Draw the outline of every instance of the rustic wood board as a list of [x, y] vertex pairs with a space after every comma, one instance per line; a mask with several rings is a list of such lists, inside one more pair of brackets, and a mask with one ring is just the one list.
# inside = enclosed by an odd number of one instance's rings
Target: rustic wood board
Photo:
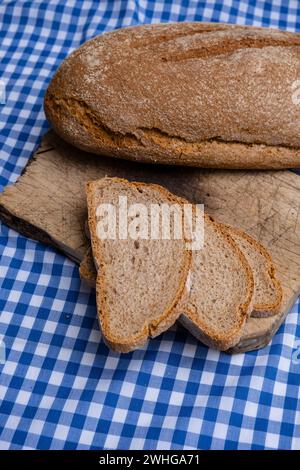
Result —
[[179, 195], [186, 197], [191, 201], [204, 203], [206, 210], [219, 220], [242, 228], [255, 237], [269, 249], [275, 262], [284, 290], [284, 299], [282, 311], [274, 317], [263, 319], [251, 319], [247, 322], [240, 343], [230, 352], [242, 352], [262, 347], [268, 343], [279, 327], [300, 292], [300, 177], [289, 171], [220, 171], [145, 165], [92, 155], [79, 150], [61, 140], [54, 132], [50, 131], [46, 135], [21, 176], [16, 183], [6, 188], [0, 196], [0, 217], [11, 227], [30, 237], [57, 247], [77, 263], [81, 261], [88, 246], [84, 231], [84, 225], [86, 217], [85, 182], [105, 175], [125, 177], [132, 180], [140, 180], [160, 183]]

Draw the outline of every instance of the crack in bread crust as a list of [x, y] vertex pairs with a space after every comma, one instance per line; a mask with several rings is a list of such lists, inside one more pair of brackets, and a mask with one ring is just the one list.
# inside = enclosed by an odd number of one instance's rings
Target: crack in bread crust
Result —
[[[73, 98], [63, 98], [57, 99], [53, 96], [46, 98], [51, 101], [51, 106], [64, 114], [71, 114], [76, 115], [79, 123], [83, 127], [96, 138], [108, 144], [114, 144], [119, 147], [129, 145], [134, 142], [145, 148], [147, 144], [146, 140], [152, 141], [161, 145], [175, 143], [179, 152], [195, 149], [202, 144], [216, 143], [225, 144], [235, 144], [242, 145], [246, 147], [250, 147], [262, 145], [266, 148], [273, 148], [275, 146], [258, 141], [254, 141], [250, 143], [232, 140], [228, 141], [216, 136], [208, 139], [197, 141], [191, 141], [178, 135], [172, 135], [158, 128], [137, 127], [132, 132], [124, 133], [114, 131], [104, 124], [88, 105], [84, 101]], [[296, 151], [300, 150], [296, 147], [285, 145], [279, 147]]]
[[[204, 168], [259, 168], [264, 169], [271, 168], [289, 168], [300, 163], [300, 149], [295, 147], [267, 145], [259, 142], [245, 143], [234, 141], [225, 141], [220, 138], [212, 138], [208, 140], [197, 142], [189, 142], [180, 136], [170, 135], [157, 128], [138, 128], [135, 132], [123, 134], [113, 131], [103, 124], [95, 114], [83, 101], [71, 98], [63, 98], [57, 99], [48, 92], [45, 101], [49, 120], [53, 122], [55, 130], [67, 141], [74, 144], [74, 133], [72, 128], [56, 126], [56, 122], [69, 122], [70, 116], [76, 116], [76, 122], [72, 122], [79, 134], [83, 134], [83, 138], [76, 145], [84, 150], [102, 155], [108, 155], [131, 160], [143, 160], [148, 163], [158, 163], [194, 166], [200, 166]], [[244, 158], [240, 158], [241, 154]]]

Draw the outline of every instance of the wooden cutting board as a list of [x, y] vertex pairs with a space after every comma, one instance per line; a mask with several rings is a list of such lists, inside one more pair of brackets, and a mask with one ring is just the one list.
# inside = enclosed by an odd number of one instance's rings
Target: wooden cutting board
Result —
[[175, 193], [185, 197], [191, 201], [205, 203], [205, 209], [219, 220], [239, 227], [245, 230], [265, 245], [271, 251], [284, 291], [284, 299], [282, 311], [274, 317], [263, 319], [251, 319], [247, 322], [240, 343], [229, 352], [243, 352], [262, 347], [268, 343], [281, 324], [300, 292], [300, 176], [288, 171], [219, 171], [177, 167], [154, 166], [101, 157], [83, 152], [62, 141], [55, 133], [51, 131], [44, 136], [40, 146], [16, 183], [6, 188], [0, 196], [0, 217], [8, 225], [25, 235], [56, 247], [79, 264], [88, 246], [84, 231], [86, 217], [85, 182], [105, 175], [125, 177], [129, 179], [160, 183]]

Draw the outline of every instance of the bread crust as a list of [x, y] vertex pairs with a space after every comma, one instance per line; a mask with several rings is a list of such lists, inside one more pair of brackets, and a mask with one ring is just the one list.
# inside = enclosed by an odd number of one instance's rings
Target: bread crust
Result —
[[[141, 331], [126, 340], [117, 336], [109, 327], [107, 319], [107, 311], [104, 294], [106, 288], [104, 288], [106, 272], [106, 265], [104, 261], [101, 249], [101, 244], [96, 243], [95, 236], [93, 236], [96, 232], [96, 226], [94, 214], [88, 212], [88, 223], [91, 235], [91, 241], [93, 256], [97, 253], [97, 258], [100, 262], [96, 282], [96, 292], [97, 306], [99, 322], [105, 343], [112, 349], [117, 352], [126, 353], [143, 347], [151, 336], [152, 339], [157, 336], [174, 324], [180, 314], [176, 309], [177, 304], [181, 298], [185, 285], [191, 262], [191, 251], [185, 248], [185, 255], [183, 264], [181, 267], [181, 277], [176, 294], [172, 302], [158, 318], [151, 320], [151, 322], [145, 323]], [[129, 187], [134, 186], [140, 188], [145, 187], [154, 189], [164, 195], [168, 201], [179, 204], [188, 203], [184, 199], [177, 197], [164, 188], [158, 185], [136, 182], [130, 182], [124, 179], [115, 177], [111, 178], [106, 177], [106, 181], [113, 181], [122, 183]], [[88, 182], [86, 186], [86, 191], [88, 204], [88, 208], [92, 207], [92, 188], [93, 182]], [[186, 242], [190, 241], [185, 237]], [[84, 273], [84, 267], [82, 273]]]
[[93, 257], [91, 248], [89, 248], [86, 252], [80, 264], [79, 269], [80, 278], [86, 282], [89, 286], [95, 288], [96, 284], [97, 275], [97, 271], [93, 260]]
[[67, 141], [80, 148], [97, 154], [145, 162], [217, 168], [245, 168], [268, 169], [300, 167], [300, 108], [292, 102], [293, 85], [300, 75], [300, 35], [269, 29], [205, 23], [175, 23], [166, 25], [147, 25], [125, 28], [93, 38], [70, 55], [61, 65], [50, 83], [45, 96], [45, 113], [57, 133]]

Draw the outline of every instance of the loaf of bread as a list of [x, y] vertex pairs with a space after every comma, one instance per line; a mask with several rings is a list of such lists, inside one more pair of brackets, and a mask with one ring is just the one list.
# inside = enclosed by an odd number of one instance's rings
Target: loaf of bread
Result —
[[300, 78], [300, 35], [277, 30], [205, 23], [176, 23], [131, 27], [104, 34], [88, 41], [64, 60], [52, 80], [45, 95], [45, 113], [57, 133], [73, 145], [93, 153], [146, 162], [218, 168], [275, 168], [300, 167], [300, 108], [294, 95], [297, 91], [297, 82]]

